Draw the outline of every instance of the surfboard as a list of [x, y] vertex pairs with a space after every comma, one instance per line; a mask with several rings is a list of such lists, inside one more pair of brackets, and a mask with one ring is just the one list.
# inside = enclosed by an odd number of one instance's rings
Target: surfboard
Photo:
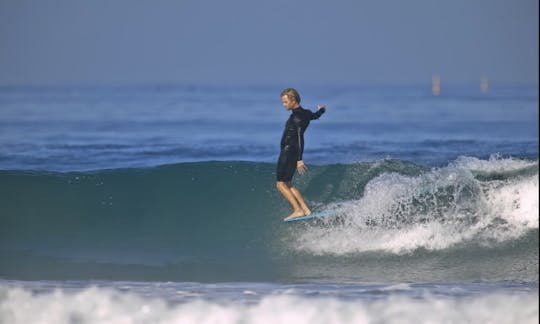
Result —
[[326, 218], [332, 216], [333, 214], [329, 212], [315, 212], [307, 216], [302, 216], [293, 218], [286, 220], [282, 220], [285, 222], [292, 222], [303, 221], [319, 219]]

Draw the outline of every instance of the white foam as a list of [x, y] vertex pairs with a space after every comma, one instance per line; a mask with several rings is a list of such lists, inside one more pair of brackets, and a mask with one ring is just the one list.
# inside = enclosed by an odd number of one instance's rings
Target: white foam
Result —
[[309, 324], [326, 323], [437, 323], [441, 322], [462, 323], [538, 323], [538, 293], [522, 294], [493, 294], [466, 298], [454, 299], [426, 296], [426, 298], [396, 296], [383, 299], [345, 301], [334, 298], [310, 298], [286, 295], [273, 295], [264, 297], [256, 304], [248, 304], [199, 300], [173, 305], [159, 299], [144, 298], [137, 295], [101, 288], [90, 288], [74, 293], [67, 293], [61, 290], [37, 295], [20, 288], [0, 288], [0, 322], [13, 324], [42, 323], [101, 323], [127, 324], [136, 323], [249, 323], [259, 324], [268, 323], [277, 324], [282, 323]]
[[534, 166], [538, 166], [538, 161], [534, 161], [515, 159], [510, 157], [506, 158], [503, 158], [499, 155], [493, 153], [488, 160], [484, 160], [473, 157], [468, 157], [462, 156], [457, 159], [452, 164], [454, 167], [467, 169], [472, 171], [495, 172], [502, 172], [513, 171], [525, 168]]
[[531, 229], [537, 229], [539, 224], [538, 193], [538, 174], [510, 177], [506, 180], [477, 180], [471, 171], [478, 170], [485, 172], [517, 171], [539, 164], [534, 162], [493, 157], [484, 161], [474, 158], [461, 158], [447, 167], [435, 169], [416, 177], [405, 176], [394, 173], [383, 174], [369, 182], [366, 186], [362, 197], [328, 206], [332, 213], [340, 215], [343, 222], [337, 224], [329, 222], [324, 226], [308, 226], [296, 229], [291, 234], [291, 245], [296, 249], [314, 254], [343, 254], [370, 251], [384, 251], [394, 253], [406, 253], [419, 248], [434, 250], [445, 249], [460, 243], [474, 241], [481, 244], [490, 244], [518, 238]]
[[539, 218], [538, 220], [539, 206], [539, 202], [538, 198], [539, 192], [539, 187], [538, 176], [534, 176], [521, 179], [511, 182], [496, 181], [486, 186], [486, 199], [493, 213], [502, 217], [508, 222], [516, 227], [531, 228], [538, 228]]

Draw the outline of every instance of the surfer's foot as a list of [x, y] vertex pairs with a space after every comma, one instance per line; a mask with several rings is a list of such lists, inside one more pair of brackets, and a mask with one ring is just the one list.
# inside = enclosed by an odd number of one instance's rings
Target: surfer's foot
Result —
[[312, 214], [311, 210], [307, 207], [303, 207], [302, 210], [303, 210], [303, 214], [306, 216], [308, 216]]
[[288, 217], [284, 218], [284, 220], [288, 220], [294, 218], [304, 216], [304, 212], [300, 210], [294, 212], [290, 215]]

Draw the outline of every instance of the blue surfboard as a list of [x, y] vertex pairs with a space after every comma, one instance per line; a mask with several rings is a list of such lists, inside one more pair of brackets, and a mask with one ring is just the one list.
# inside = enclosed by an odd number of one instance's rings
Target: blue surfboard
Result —
[[319, 219], [326, 218], [332, 216], [333, 214], [329, 212], [315, 212], [307, 216], [302, 216], [293, 218], [286, 220], [283, 221], [285, 222], [290, 222], [303, 221]]

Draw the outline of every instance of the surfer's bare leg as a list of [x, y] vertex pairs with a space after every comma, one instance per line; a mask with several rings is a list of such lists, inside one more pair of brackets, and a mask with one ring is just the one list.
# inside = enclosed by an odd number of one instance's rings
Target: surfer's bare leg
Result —
[[289, 188], [296, 200], [299, 204], [302, 210], [304, 215], [306, 215], [306, 216], [311, 214], [311, 210], [309, 209], [302, 196], [300, 192], [294, 187], [289, 183]]
[[292, 190], [291, 189], [291, 185], [288, 183], [280, 181], [278, 181], [276, 185], [277, 188], [283, 196], [291, 205], [293, 209], [293, 213], [291, 214], [287, 217], [284, 219], [288, 219], [296, 217], [303, 216], [304, 212], [300, 204], [297, 200]]

